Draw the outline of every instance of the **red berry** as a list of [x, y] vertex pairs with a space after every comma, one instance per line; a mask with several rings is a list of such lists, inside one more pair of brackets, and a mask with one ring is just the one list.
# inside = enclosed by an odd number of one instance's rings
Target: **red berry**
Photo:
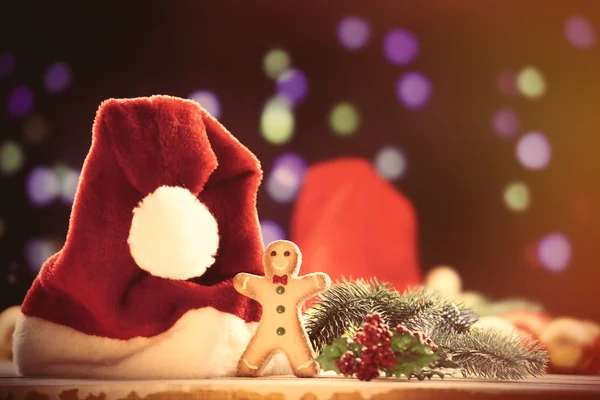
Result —
[[408, 329], [402, 325], [398, 324], [400, 325], [397, 325], [396, 329], [399, 334], [402, 334], [408, 332]]
[[434, 344], [431, 346], [431, 347], [433, 351], [433, 352], [437, 352], [438, 350], [438, 346]]

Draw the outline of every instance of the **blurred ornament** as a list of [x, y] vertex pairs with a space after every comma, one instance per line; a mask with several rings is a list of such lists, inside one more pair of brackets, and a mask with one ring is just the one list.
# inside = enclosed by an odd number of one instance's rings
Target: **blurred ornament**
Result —
[[546, 347], [550, 358], [549, 365], [551, 373], [574, 374], [583, 374], [587, 372], [595, 357], [595, 346], [599, 336], [598, 331], [593, 329], [584, 322], [573, 318], [563, 317], [559, 317], [549, 322], [540, 334], [540, 342]]
[[0, 312], [0, 360], [13, 360], [13, 335], [17, 321], [21, 313], [21, 306], [12, 306]]
[[265, 247], [272, 242], [278, 240], [285, 240], [286, 238], [285, 232], [281, 226], [275, 222], [267, 220], [262, 220], [264, 221], [260, 221], [260, 227], [264, 245]]
[[358, 17], [346, 17], [338, 24], [337, 35], [339, 41], [342, 46], [349, 50], [358, 50], [364, 47], [370, 39], [371, 33], [371, 28], [369, 24], [365, 19]]
[[360, 114], [354, 105], [344, 102], [336, 105], [331, 111], [329, 120], [332, 130], [340, 136], [348, 136], [356, 132], [360, 125]]
[[459, 274], [452, 268], [447, 266], [438, 266], [428, 272], [425, 278], [425, 285], [429, 288], [433, 289], [448, 299], [454, 299], [462, 292], [462, 281]]
[[263, 65], [265, 73], [269, 78], [274, 79], [278, 78], [281, 74], [289, 68], [291, 64], [291, 58], [287, 52], [281, 49], [272, 49], [266, 54], [264, 58]]
[[514, 325], [507, 320], [501, 317], [497, 316], [486, 316], [479, 318], [479, 320], [473, 324], [471, 328], [482, 329], [493, 329], [505, 335], [509, 336], [513, 336], [516, 334], [523, 334], [518, 331]]
[[23, 151], [21, 147], [17, 142], [13, 141], [5, 141], [0, 148], [0, 172], [5, 175], [12, 175], [20, 170], [24, 162], [24, 155]]
[[222, 111], [220, 103], [217, 96], [213, 92], [206, 90], [197, 90], [189, 95], [188, 98], [196, 102], [210, 114], [217, 119], [221, 118]]
[[570, 264], [572, 250], [571, 245], [567, 237], [561, 233], [552, 233], [543, 237], [538, 244], [538, 258], [541, 264], [549, 270], [553, 272], [562, 272]]
[[377, 153], [375, 159], [375, 166], [379, 174], [384, 178], [388, 180], [397, 180], [403, 175], [406, 168], [406, 159], [403, 153], [398, 149], [394, 147], [382, 147]]
[[39, 143], [49, 134], [50, 128], [48, 121], [44, 117], [40, 115], [32, 115], [23, 120], [21, 126], [22, 134], [26, 141], [35, 144]]
[[4, 52], [0, 54], [0, 78], [2, 78], [12, 74], [15, 69], [15, 57], [13, 53], [9, 52]]
[[419, 109], [424, 107], [428, 102], [432, 93], [432, 87], [430, 81], [423, 75], [417, 72], [409, 72], [404, 75], [397, 81], [396, 88], [396, 94], [399, 100], [409, 109]]
[[573, 15], [566, 20], [564, 27], [564, 35], [567, 40], [573, 47], [581, 49], [588, 49], [594, 46], [596, 42], [596, 32], [591, 22], [586, 17], [579, 15]]
[[522, 136], [517, 143], [516, 150], [516, 155], [518, 160], [523, 167], [533, 170], [540, 170], [546, 168], [550, 162], [552, 154], [552, 149], [549, 141], [543, 133], [538, 131], [529, 132]]
[[280, 203], [288, 203], [294, 200], [298, 191], [303, 183], [304, 175], [307, 169], [307, 165], [303, 158], [298, 154], [294, 153], [283, 153], [274, 161], [273, 166], [266, 183], [266, 189], [271, 198]]
[[500, 109], [494, 113], [492, 120], [492, 125], [497, 134], [502, 137], [507, 138], [514, 137], [520, 129], [520, 124], [519, 119], [515, 112], [511, 108], [505, 107]]
[[70, 83], [72, 76], [71, 71], [69, 67], [66, 63], [62, 62], [56, 62], [48, 67], [44, 75], [44, 85], [47, 91], [51, 93], [57, 93], [62, 91], [66, 89]]
[[497, 87], [500, 93], [507, 95], [511, 95], [515, 94], [517, 90], [517, 86], [516, 82], [517, 78], [517, 73], [513, 70], [508, 69], [503, 71], [498, 75], [497, 82]]
[[281, 97], [275, 97], [268, 100], [262, 112], [260, 123], [260, 129], [263, 136], [269, 143], [276, 145], [286, 144], [292, 139], [295, 125], [293, 113], [289, 101]]
[[296, 68], [289, 69], [280, 74], [277, 80], [277, 94], [286, 98], [287, 98], [291, 105], [293, 106], [304, 100], [308, 92], [308, 80], [305, 73], [301, 70]]
[[541, 333], [552, 319], [551, 316], [544, 312], [539, 312], [528, 310], [512, 310], [501, 315], [501, 317], [509, 322], [526, 335], [532, 335], [534, 340], [539, 340]]
[[42, 266], [46, 261], [50, 257], [56, 253], [61, 249], [61, 245], [58, 240], [51, 238], [33, 238], [28, 241], [25, 251], [26, 260], [31, 271], [37, 274]]
[[383, 47], [384, 55], [390, 63], [397, 65], [407, 65], [415, 59], [419, 50], [419, 44], [416, 37], [412, 33], [407, 30], [398, 28], [394, 28], [385, 35], [383, 41]]
[[34, 102], [34, 97], [33, 93], [29, 87], [25, 85], [20, 85], [13, 90], [9, 95], [8, 100], [8, 112], [11, 117], [18, 118], [26, 116], [33, 108]]
[[546, 89], [546, 84], [544, 79], [540, 72], [535, 68], [531, 66], [527, 66], [520, 71], [517, 77], [517, 87], [520, 93], [524, 96], [532, 98], [537, 98], [541, 96], [545, 93]]
[[528, 209], [530, 204], [530, 192], [527, 186], [522, 182], [517, 181], [510, 184], [505, 188], [504, 193], [504, 201], [507, 207], [511, 210], [519, 212], [524, 211]]
[[290, 228], [290, 239], [303, 249], [303, 269], [305, 273], [321, 271], [327, 273], [335, 281], [345, 278], [376, 278], [380, 281], [391, 283], [396, 290], [402, 291], [408, 287], [421, 284], [421, 274], [417, 258], [417, 222], [414, 207], [409, 199], [378, 174], [372, 163], [360, 158], [345, 157], [313, 164], [309, 167], [294, 206]]
[[56, 198], [59, 193], [59, 183], [54, 172], [50, 169], [45, 167], [36, 167], [29, 175], [27, 183], [27, 191], [30, 199], [36, 206], [44, 206], [52, 202]]

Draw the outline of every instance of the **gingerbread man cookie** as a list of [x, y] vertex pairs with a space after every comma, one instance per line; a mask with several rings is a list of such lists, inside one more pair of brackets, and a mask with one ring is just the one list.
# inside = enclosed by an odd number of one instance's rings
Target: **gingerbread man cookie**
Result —
[[263, 308], [263, 314], [256, 332], [239, 361], [237, 369], [238, 376], [259, 377], [275, 353], [282, 352], [286, 355], [294, 374], [298, 377], [316, 377], [320, 372], [320, 366], [315, 360], [315, 355], [302, 322], [300, 308], [304, 301], [331, 287], [331, 281], [328, 275], [323, 273], [314, 273], [303, 276], [298, 276], [302, 256], [298, 246], [289, 241], [279, 240], [268, 245], [263, 255], [265, 276], [258, 276], [245, 273], [238, 274], [234, 279], [234, 287], [238, 292], [259, 302]]

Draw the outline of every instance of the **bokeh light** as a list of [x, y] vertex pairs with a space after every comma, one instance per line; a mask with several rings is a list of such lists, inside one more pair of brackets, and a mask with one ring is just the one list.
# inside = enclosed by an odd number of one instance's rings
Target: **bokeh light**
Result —
[[302, 70], [296, 68], [288, 69], [277, 77], [277, 94], [284, 97], [290, 101], [291, 105], [295, 105], [304, 100], [308, 92], [308, 80], [306, 75]]
[[406, 167], [406, 159], [404, 154], [398, 149], [394, 147], [389, 146], [383, 148], [378, 151], [375, 157], [375, 168], [382, 177], [388, 180], [395, 180], [400, 178], [404, 174]]
[[567, 40], [573, 47], [581, 49], [588, 49], [594, 46], [596, 42], [596, 31], [592, 24], [586, 17], [579, 15], [573, 15], [566, 20], [564, 27], [564, 35]]
[[80, 171], [61, 164], [54, 167], [53, 171], [55, 175], [58, 185], [59, 189], [58, 194], [63, 202], [66, 204], [72, 204], [74, 200], [79, 181]]
[[272, 242], [278, 240], [285, 240], [286, 238], [285, 232], [280, 225], [273, 221], [268, 220], [260, 221], [260, 227], [264, 245], [265, 247]]
[[516, 93], [517, 89], [516, 85], [517, 75], [516, 71], [509, 69], [507, 69], [500, 72], [497, 79], [497, 87], [500, 93], [507, 95], [512, 95]]
[[535, 131], [533, 132], [529, 132], [522, 136], [517, 143], [516, 150], [516, 156], [521, 165], [527, 169], [536, 170], [544, 169], [549, 164], [552, 155], [552, 151], [550, 143], [546, 137], [542, 132]]
[[262, 112], [260, 123], [260, 129], [263, 136], [269, 143], [276, 145], [281, 145], [289, 142], [293, 136], [295, 125], [294, 115], [289, 101], [285, 98], [277, 96], [268, 100]]
[[572, 255], [572, 251], [571, 244], [567, 236], [561, 233], [552, 233], [545, 236], [539, 241], [537, 254], [539, 262], [547, 269], [554, 272], [561, 272], [569, 265]]
[[8, 100], [8, 111], [9, 115], [15, 118], [23, 117], [27, 115], [32, 109], [34, 104], [34, 97], [33, 93], [29, 87], [25, 85], [20, 85], [13, 90], [9, 95]]
[[528, 209], [530, 204], [530, 193], [529, 189], [525, 183], [518, 181], [511, 183], [507, 185], [504, 191], [504, 201], [507, 207], [511, 210], [519, 212], [524, 211]]
[[307, 167], [307, 163], [299, 154], [288, 152], [282, 154], [275, 159], [270, 173], [266, 183], [266, 190], [270, 197], [277, 202], [282, 203], [288, 203], [294, 200], [303, 182]]
[[360, 125], [360, 114], [355, 106], [346, 102], [335, 105], [330, 114], [329, 122], [332, 129], [335, 133], [341, 136], [347, 136], [356, 132]]
[[545, 93], [546, 89], [546, 84], [544, 78], [537, 68], [531, 66], [527, 66], [521, 70], [518, 74], [517, 79], [517, 87], [520, 93], [524, 96], [532, 98], [537, 98], [541, 96]]
[[383, 41], [383, 45], [384, 55], [390, 63], [397, 65], [406, 65], [413, 61], [417, 55], [419, 50], [419, 44], [417, 38], [410, 32], [404, 29], [398, 28], [394, 28], [385, 35]]
[[424, 107], [428, 102], [432, 93], [432, 87], [428, 78], [417, 72], [409, 72], [404, 75], [397, 81], [396, 88], [396, 94], [399, 100], [409, 109], [419, 109]]
[[365, 19], [358, 17], [348, 17], [341, 20], [337, 28], [337, 36], [339, 41], [342, 46], [349, 50], [358, 50], [364, 47], [370, 39], [371, 33], [371, 28], [369, 23]]
[[50, 130], [50, 126], [48, 121], [43, 117], [39, 115], [32, 115], [23, 120], [21, 125], [21, 129], [24, 139], [30, 143], [35, 144], [39, 143], [49, 134]]
[[71, 71], [69, 67], [66, 63], [62, 62], [56, 62], [48, 67], [44, 75], [44, 85], [47, 91], [51, 93], [57, 93], [62, 91], [66, 89], [70, 83], [72, 76]]
[[51, 238], [32, 238], [27, 244], [25, 250], [26, 261], [31, 271], [37, 274], [42, 266], [48, 258], [59, 251], [61, 247], [61, 245], [58, 240]]
[[221, 117], [222, 113], [221, 105], [217, 96], [213, 92], [206, 90], [198, 90], [190, 94], [188, 98], [196, 102], [210, 114], [215, 118], [218, 119]]
[[54, 171], [52, 169], [45, 167], [36, 167], [29, 175], [27, 183], [27, 191], [30, 201], [37, 206], [44, 206], [52, 202], [60, 193], [60, 186]]
[[10, 75], [14, 72], [15, 68], [15, 57], [13, 53], [9, 52], [4, 52], [0, 54], [0, 78], [2, 78]]
[[496, 133], [500, 136], [506, 138], [512, 137], [516, 135], [520, 128], [520, 124], [519, 119], [516, 113], [511, 108], [505, 107], [498, 110], [493, 116], [492, 121], [492, 125]]
[[265, 73], [269, 78], [274, 79], [278, 78], [281, 74], [289, 68], [291, 64], [291, 58], [287, 52], [281, 49], [272, 49], [265, 55], [263, 63]]
[[17, 142], [11, 141], [5, 141], [0, 147], [0, 171], [2, 174], [9, 175], [13, 174], [19, 171], [23, 165], [24, 159], [24, 155], [23, 151], [21, 147]]

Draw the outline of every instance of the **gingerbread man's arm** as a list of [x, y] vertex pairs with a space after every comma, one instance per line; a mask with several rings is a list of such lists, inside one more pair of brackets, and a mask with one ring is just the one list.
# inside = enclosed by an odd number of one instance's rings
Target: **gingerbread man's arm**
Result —
[[246, 273], [239, 273], [234, 277], [233, 281], [233, 285], [235, 289], [239, 293], [260, 302], [261, 284], [264, 280], [264, 277], [259, 276]]
[[323, 273], [311, 273], [298, 278], [298, 284], [301, 288], [303, 294], [303, 299], [307, 299], [319, 293], [323, 292], [327, 290], [331, 287], [331, 279], [327, 274]]

